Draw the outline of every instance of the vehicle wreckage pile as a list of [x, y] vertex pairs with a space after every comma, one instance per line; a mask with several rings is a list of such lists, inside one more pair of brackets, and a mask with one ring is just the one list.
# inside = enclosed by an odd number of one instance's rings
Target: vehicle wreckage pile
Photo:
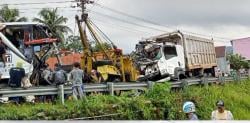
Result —
[[136, 51], [131, 54], [132, 58], [137, 69], [140, 71], [140, 75], [149, 75], [147, 76], [142, 76], [138, 79], [143, 80], [157, 80], [157, 72], [160, 72], [156, 70], [158, 67], [155, 68], [156, 73], [152, 73], [152, 71], [150, 71], [145, 67], [153, 65], [157, 63], [157, 58], [158, 60], [161, 56], [160, 49], [160, 45], [155, 44], [149, 41], [141, 41], [143, 42], [138, 42], [140, 43], [136, 45]]

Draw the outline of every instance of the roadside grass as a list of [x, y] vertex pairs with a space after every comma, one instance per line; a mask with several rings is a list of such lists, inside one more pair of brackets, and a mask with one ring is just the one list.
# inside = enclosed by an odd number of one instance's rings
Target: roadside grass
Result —
[[[213, 85], [205, 87], [201, 86], [194, 86], [179, 90], [174, 91], [170, 89], [169, 83], [159, 84], [155, 84], [153, 90], [147, 90], [139, 96], [136, 96], [134, 91], [125, 92], [120, 96], [112, 96], [99, 94], [90, 96], [83, 100], [75, 101], [70, 100], [65, 102], [65, 105], [46, 103], [14, 105], [15, 104], [0, 104], [0, 119], [3, 120], [59, 120], [79, 118], [91, 119], [114, 120], [185, 120], [185, 115], [182, 111], [182, 104], [188, 100], [192, 100], [196, 103], [196, 108], [199, 119], [205, 120], [209, 120], [212, 112], [215, 108], [215, 102], [219, 99], [225, 100], [225, 107], [233, 113], [235, 119], [240, 120], [250, 120], [250, 94], [249, 90], [250, 86], [250, 81], [243, 81], [241, 82], [226, 83], [225, 85]], [[95, 116], [100, 116], [103, 115], [108, 115], [108, 116], [96, 118], [89, 118]]]

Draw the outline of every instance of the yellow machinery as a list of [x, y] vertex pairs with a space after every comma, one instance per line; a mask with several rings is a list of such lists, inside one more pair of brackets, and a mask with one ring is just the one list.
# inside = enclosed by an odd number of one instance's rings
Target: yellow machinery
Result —
[[131, 81], [136, 81], [137, 77], [139, 73], [134, 66], [132, 59], [128, 56], [123, 55], [122, 50], [118, 49], [113, 45], [113, 49], [105, 49], [101, 44], [101, 39], [97, 34], [97, 33], [94, 29], [93, 21], [92, 23], [87, 16], [83, 21], [88, 29], [90, 33], [98, 45], [100, 45], [101, 51], [99, 52], [92, 52], [91, 49], [90, 44], [87, 39], [86, 30], [83, 29], [81, 25], [82, 25], [81, 21], [80, 21], [78, 16], [76, 16], [76, 20], [79, 30], [82, 43], [83, 47], [83, 54], [81, 64], [83, 69], [89, 74], [90, 74], [92, 69], [95, 68], [99, 72], [100, 72], [105, 81], [122, 81], [126, 82]]

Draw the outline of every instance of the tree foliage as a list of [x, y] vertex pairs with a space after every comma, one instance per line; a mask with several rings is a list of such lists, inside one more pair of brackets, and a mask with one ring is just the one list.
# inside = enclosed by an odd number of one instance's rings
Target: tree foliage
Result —
[[242, 68], [249, 68], [250, 66], [249, 67], [249, 62], [245, 60], [245, 58], [238, 54], [231, 54], [227, 56], [227, 58], [229, 61], [231, 65], [232, 69], [237, 70], [237, 71]]
[[45, 9], [43, 9], [37, 14], [41, 17], [39, 18], [34, 18], [33, 21], [36, 22], [42, 23], [48, 26], [52, 32], [52, 34], [54, 37], [58, 37], [62, 40], [64, 40], [64, 34], [68, 34], [68, 33], [73, 31], [67, 26], [63, 24], [66, 24], [68, 20], [67, 18], [62, 16], [58, 14], [58, 12], [57, 8], [53, 9], [43, 8]]
[[94, 46], [92, 46], [92, 50], [93, 52], [97, 52], [102, 51], [102, 48], [106, 50], [108, 50], [112, 48], [112, 45], [106, 42], [104, 42], [99, 44], [97, 43], [96, 42]]
[[[72, 35], [68, 36], [66, 40], [64, 41], [66, 42], [61, 42], [59, 45], [60, 48], [63, 49], [72, 51], [77, 52], [82, 52], [84, 47], [83, 48], [81, 40], [79, 36], [75, 36]], [[108, 50], [112, 48], [111, 44], [110, 44], [106, 42], [99, 44], [90, 42], [91, 50], [94, 52], [100, 52], [102, 51], [101, 47], [103, 47], [103, 49]]]
[[72, 35], [68, 36], [68, 37], [65, 42], [60, 42], [62, 43], [58, 46], [62, 49], [68, 50], [76, 52], [81, 52], [83, 49], [81, 42], [81, 40], [79, 36], [75, 36]]
[[11, 9], [7, 6], [9, 5], [4, 5], [0, 10], [0, 22], [26, 22], [28, 19], [25, 17], [20, 17], [20, 13], [18, 9]]

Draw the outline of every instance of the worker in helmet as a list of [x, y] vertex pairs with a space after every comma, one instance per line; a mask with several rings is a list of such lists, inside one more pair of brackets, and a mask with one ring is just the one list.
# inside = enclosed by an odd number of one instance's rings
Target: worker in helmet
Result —
[[187, 103], [186, 101], [183, 105], [183, 111], [186, 115], [189, 120], [198, 120], [198, 118], [195, 112], [195, 104], [193, 102], [189, 101]]
[[217, 110], [213, 111], [212, 114], [211, 119], [214, 120], [233, 120], [233, 116], [231, 112], [227, 110], [225, 110], [224, 101], [223, 100], [219, 100], [216, 102]]

